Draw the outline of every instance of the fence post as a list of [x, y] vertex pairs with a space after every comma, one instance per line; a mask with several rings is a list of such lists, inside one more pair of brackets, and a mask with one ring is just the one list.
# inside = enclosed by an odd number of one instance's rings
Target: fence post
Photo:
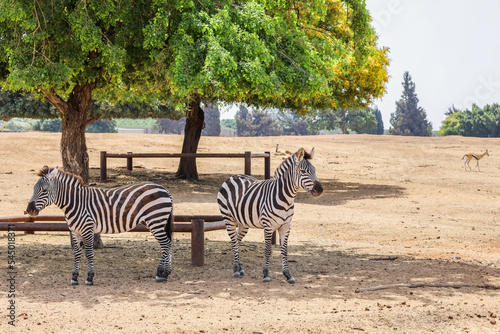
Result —
[[100, 181], [102, 182], [106, 181], [107, 177], [107, 166], [106, 155], [106, 151], [101, 151], [100, 154]]
[[204, 264], [205, 251], [204, 250], [204, 219], [192, 219], [191, 222], [192, 226], [191, 237], [191, 253], [192, 265], [199, 266], [203, 266]]
[[269, 179], [271, 178], [270, 173], [270, 162], [271, 156], [270, 152], [265, 152], [268, 156], [264, 158], [265, 177], [265, 179]]
[[[264, 152], [268, 155], [264, 158], [265, 174], [265, 179], [269, 179], [271, 178], [270, 171], [270, 164], [271, 156], [270, 152]], [[276, 231], [272, 233], [272, 238], [271, 240], [273, 245], [277, 244], [276, 243]]]
[[251, 176], [251, 152], [249, 151], [245, 151], [245, 169], [244, 174], [247, 175]]
[[[127, 170], [132, 171], [133, 167], [133, 163], [132, 159], [134, 159], [130, 156], [131, 157], [127, 157]], [[127, 152], [127, 154], [132, 155], [132, 152]]]

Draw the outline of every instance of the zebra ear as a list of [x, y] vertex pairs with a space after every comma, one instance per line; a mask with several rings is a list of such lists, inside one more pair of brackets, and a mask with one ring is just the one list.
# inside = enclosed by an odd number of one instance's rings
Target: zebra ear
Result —
[[58, 173], [58, 169], [57, 167], [53, 169], [48, 175], [49, 180], [53, 180], [57, 174]]
[[306, 157], [308, 160], [310, 159], [313, 159], [314, 155], [314, 146], [308, 154], [308, 158], [306, 155]]
[[297, 158], [297, 159], [299, 162], [302, 161], [306, 153], [305, 149], [304, 148], [300, 148], [297, 152], [296, 154]]

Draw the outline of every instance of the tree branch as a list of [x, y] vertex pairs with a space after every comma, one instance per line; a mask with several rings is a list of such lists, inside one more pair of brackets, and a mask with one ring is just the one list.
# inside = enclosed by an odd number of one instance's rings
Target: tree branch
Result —
[[53, 89], [50, 89], [48, 92], [44, 91], [43, 92], [46, 98], [60, 113], [64, 115], [67, 113], [68, 109], [68, 103], [55, 93]]
[[355, 289], [355, 293], [366, 291], [374, 291], [388, 289], [404, 287], [409, 288], [429, 287], [448, 288], [454, 288], [456, 289], [464, 287], [468, 287], [482, 289], [496, 290], [500, 290], [500, 286], [492, 284], [478, 284], [456, 283], [431, 283], [419, 282], [421, 283], [396, 284], [384, 285], [372, 287], [360, 288]]
[[93, 116], [95, 117], [88, 118], [86, 123], [86, 127], [95, 122], [101, 119], [101, 116]]

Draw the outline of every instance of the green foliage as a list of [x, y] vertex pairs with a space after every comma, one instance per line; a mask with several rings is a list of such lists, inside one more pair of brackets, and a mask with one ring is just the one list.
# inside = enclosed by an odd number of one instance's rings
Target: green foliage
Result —
[[282, 132], [280, 128], [277, 127], [276, 120], [264, 111], [259, 109], [254, 109], [250, 112], [245, 106], [240, 106], [239, 110], [235, 116], [236, 124], [237, 136], [245, 137], [264, 136], [274, 136], [281, 135]]
[[4, 128], [11, 131], [28, 131], [32, 129], [36, 122], [32, 120], [23, 118], [13, 118], [4, 124]]
[[310, 126], [308, 122], [306, 117], [293, 112], [280, 112], [277, 116], [277, 120], [278, 126], [282, 128], [284, 135], [313, 135], [318, 134], [318, 131], [313, 130]]
[[20, 90], [44, 93], [51, 91], [61, 96], [67, 96], [77, 84], [96, 82], [99, 93], [122, 90], [127, 78], [126, 74], [134, 73], [151, 64], [149, 56], [142, 48], [143, 39], [142, 28], [150, 18], [145, 10], [151, 14], [151, 4], [147, 4], [143, 1], [102, 1], [98, 0], [76, 1], [62, 0], [55, 4], [51, 1], [43, 0], [35, 3], [23, 1], [0, 1], [0, 37], [2, 41], [0, 49], [0, 61], [3, 85], [7, 89], [15, 91]]
[[372, 113], [375, 118], [376, 122], [376, 127], [368, 128], [358, 131], [361, 133], [371, 134], [382, 135], [384, 134], [384, 125], [381, 113], [377, 106], [373, 107], [375, 108], [369, 108], [368, 110]]
[[42, 119], [34, 126], [34, 130], [45, 132], [61, 132], [61, 120], [59, 119]]
[[116, 119], [114, 120], [116, 125], [116, 127], [123, 128], [152, 128], [156, 126], [156, 120], [152, 119], [129, 119], [123, 118], [121, 119]]
[[219, 136], [221, 132], [220, 121], [220, 114], [219, 109], [216, 103], [203, 106], [205, 127], [202, 130], [202, 136]]
[[463, 129], [462, 120], [463, 116], [461, 111], [457, 111], [452, 113], [448, 115], [444, 121], [443, 120], [442, 125], [438, 133], [439, 136], [458, 135], [463, 135], [464, 131]]
[[233, 117], [233, 119], [223, 119], [220, 121], [221, 127], [221, 128], [226, 129], [232, 129], [236, 130], [236, 121]]
[[379, 107], [375, 107], [375, 109], [373, 109], [373, 112], [376, 118], [377, 123], [377, 127], [376, 132], [375, 134], [379, 135], [383, 135], [384, 133], [384, 125], [381, 112], [378, 108]]
[[478, 137], [500, 137], [500, 104], [495, 103], [491, 105], [486, 105], [482, 108], [481, 108], [474, 104], [470, 110], [468, 109], [462, 111], [452, 107], [448, 109], [447, 116], [442, 125], [438, 133], [440, 136], [455, 135]]
[[480, 109], [477, 105], [473, 105], [471, 110], [466, 109], [463, 113], [463, 118], [461, 121], [463, 128], [463, 136], [488, 137], [500, 137], [500, 104], [494, 104], [492, 105], [486, 105]]
[[183, 134], [185, 129], [186, 118], [182, 118], [178, 120], [175, 121], [168, 118], [161, 118], [157, 120], [157, 125], [160, 132], [160, 133], [169, 134]]
[[24, 118], [36, 118], [40, 119], [43, 118], [47, 119], [58, 118], [60, 115], [58, 111], [47, 102], [40, 101], [33, 96], [33, 94], [0, 90], [0, 119], [7, 120], [13, 117]]
[[340, 128], [344, 134], [349, 133], [349, 130], [360, 132], [367, 129], [375, 128], [377, 124], [376, 118], [373, 112], [369, 108], [357, 109], [350, 110], [344, 109], [328, 110], [318, 110], [314, 118], [310, 118], [309, 120], [313, 129], [318, 130], [334, 130]]
[[396, 102], [396, 111], [391, 114], [390, 122], [392, 126], [389, 131], [394, 135], [417, 136], [432, 136], [432, 124], [428, 122], [425, 110], [417, 105], [419, 101], [415, 91], [415, 86], [409, 73], [410, 72], [404, 72], [404, 80], [402, 84], [404, 89], [400, 100]]
[[196, 96], [208, 101], [245, 102], [250, 105], [273, 106], [292, 109], [301, 113], [312, 112], [310, 108], [327, 107], [333, 108], [364, 105], [383, 94], [387, 80], [387, 50], [376, 46], [377, 37], [370, 25], [370, 17], [363, 0], [330, 0], [286, 1], [250, 0], [241, 2], [201, 0], [110, 1], [94, 0], [79, 1], [61, 0], [55, 5], [53, 1], [41, 0], [35, 3], [23, 1], [5, 0], [0, 2], [0, 82], [4, 89], [29, 91], [40, 95], [53, 94], [65, 98], [69, 97], [76, 85], [95, 83], [94, 99], [116, 107], [119, 101], [139, 103], [154, 101], [172, 101], [182, 107]]
[[114, 120], [111, 121], [107, 120], [99, 120], [87, 126], [86, 131], [88, 133], [115, 133], [117, 132], [116, 128], [116, 124]]

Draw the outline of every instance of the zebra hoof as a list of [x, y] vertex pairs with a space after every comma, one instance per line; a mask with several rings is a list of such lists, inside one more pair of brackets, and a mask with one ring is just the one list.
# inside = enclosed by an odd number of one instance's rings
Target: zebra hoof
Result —
[[288, 279], [287, 278], [287, 282], [291, 284], [295, 284], [296, 282], [296, 280], [292, 277]]
[[71, 280], [71, 286], [74, 286], [79, 285], [78, 281], [74, 280]]
[[241, 273], [239, 272], [234, 272], [233, 274], [233, 278], [240, 278], [241, 277]]
[[271, 280], [269, 276], [263, 278], [263, 283], [269, 283]]
[[156, 276], [156, 282], [158, 283], [165, 282], [167, 279], [164, 277], [162, 277]]
[[85, 283], [87, 286], [92, 286], [93, 285], [93, 281], [90, 281], [86, 280]]

